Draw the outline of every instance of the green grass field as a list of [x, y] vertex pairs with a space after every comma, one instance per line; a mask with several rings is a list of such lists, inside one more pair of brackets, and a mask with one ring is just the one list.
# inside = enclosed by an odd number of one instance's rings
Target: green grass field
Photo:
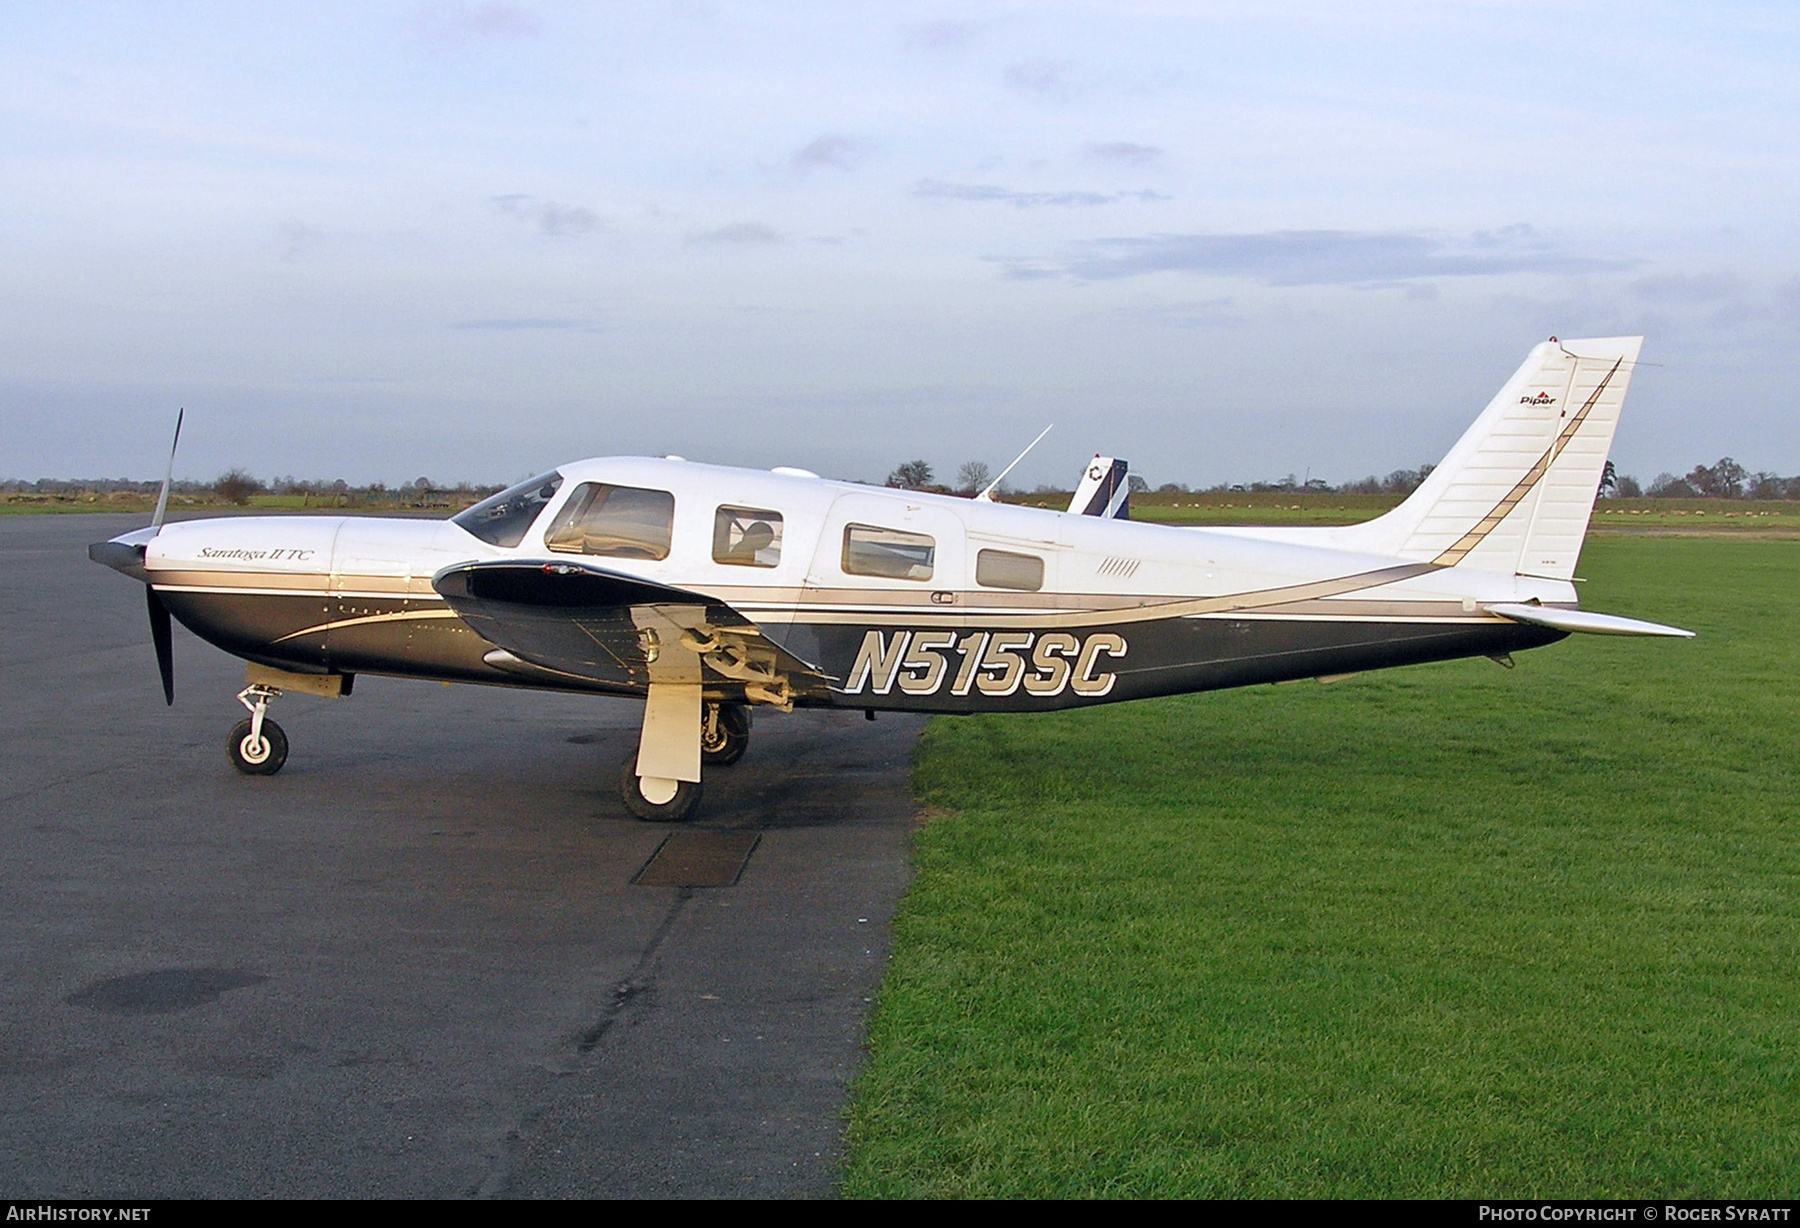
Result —
[[919, 831], [916, 879], [896, 920], [895, 949], [850, 1110], [844, 1192], [856, 1196], [1740, 1196], [1792, 1197], [1800, 1185], [1800, 645], [1800, 541], [1618, 536], [1590, 540], [1583, 564], [1585, 607], [1685, 625], [1701, 635], [1687, 642], [1580, 637], [1524, 654], [1510, 673], [1485, 660], [1400, 669], [1336, 684], [1265, 687], [1045, 716], [939, 719], [928, 728], [916, 768], [921, 801], [941, 811]]

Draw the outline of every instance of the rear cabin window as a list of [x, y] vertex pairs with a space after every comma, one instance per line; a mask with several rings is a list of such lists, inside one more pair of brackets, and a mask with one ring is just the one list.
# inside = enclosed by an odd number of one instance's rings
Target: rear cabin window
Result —
[[553, 471], [516, 485], [470, 507], [453, 517], [453, 522], [476, 537], [493, 545], [508, 548], [518, 546], [527, 531], [564, 482], [561, 473]]
[[721, 506], [716, 510], [712, 549], [713, 561], [724, 564], [768, 568], [777, 567], [780, 561], [783, 521], [781, 514], [770, 510], [730, 506]]
[[1042, 588], [1044, 573], [1044, 560], [1036, 556], [982, 548], [977, 555], [976, 579], [979, 586], [1022, 591], [1038, 591]]
[[932, 579], [936, 541], [927, 535], [851, 523], [845, 528], [842, 568], [846, 574], [923, 581]]
[[550, 551], [632, 559], [663, 560], [669, 555], [675, 502], [671, 492], [598, 483], [583, 483], [546, 529], [545, 542]]

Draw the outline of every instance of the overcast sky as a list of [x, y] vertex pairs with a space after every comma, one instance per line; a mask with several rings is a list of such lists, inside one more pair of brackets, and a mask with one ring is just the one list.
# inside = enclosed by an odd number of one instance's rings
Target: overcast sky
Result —
[[160, 475], [176, 406], [189, 411], [178, 473], [505, 481], [581, 456], [642, 452], [879, 480], [899, 461], [924, 456], [946, 477], [969, 458], [1000, 467], [1049, 422], [1057, 427], [1017, 474], [1024, 485], [1068, 481], [1094, 451], [1126, 457], [1151, 483], [1357, 476], [1437, 460], [1538, 340], [1633, 333], [1648, 336], [1613, 456], [1642, 479], [1730, 454], [1751, 469], [1800, 473], [1799, 8], [1790, 4], [1276, 3], [785, 4], [358, 2], [337, 4], [56, 3], [0, 5], [0, 477]]

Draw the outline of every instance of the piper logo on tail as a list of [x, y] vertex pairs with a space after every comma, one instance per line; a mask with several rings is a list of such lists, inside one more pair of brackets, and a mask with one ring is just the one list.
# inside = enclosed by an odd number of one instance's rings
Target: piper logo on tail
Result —
[[1546, 406], [1554, 403], [1556, 399], [1543, 392], [1529, 396], [1521, 396], [1519, 404]]
[[1116, 633], [1100, 633], [1079, 637], [1065, 632], [899, 631], [889, 634], [870, 629], [865, 635], [842, 693], [889, 695], [896, 686], [905, 695], [930, 696], [947, 687], [951, 695], [1011, 696], [1021, 689], [1033, 697], [1053, 697], [1068, 691], [1085, 698], [1099, 698], [1111, 692], [1117, 675], [1097, 669], [1103, 657], [1122, 658], [1128, 653], [1125, 639]]

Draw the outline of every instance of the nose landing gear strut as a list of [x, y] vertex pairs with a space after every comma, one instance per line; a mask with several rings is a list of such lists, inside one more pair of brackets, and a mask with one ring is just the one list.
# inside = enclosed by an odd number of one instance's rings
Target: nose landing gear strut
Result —
[[289, 690], [325, 698], [337, 698], [350, 695], [355, 677], [351, 674], [298, 674], [252, 663], [246, 667], [246, 687], [236, 697], [251, 715], [238, 723], [229, 732], [226, 750], [235, 770], [248, 775], [272, 775], [280, 771], [287, 759], [289, 744], [284, 730], [267, 715], [269, 704]]
[[253, 683], [237, 694], [237, 698], [251, 714], [249, 719], [238, 722], [230, 731], [227, 741], [227, 752], [232, 764], [239, 772], [249, 775], [272, 775], [280, 771], [288, 756], [288, 740], [280, 725], [267, 717], [268, 704], [283, 693], [279, 688], [261, 683]]

